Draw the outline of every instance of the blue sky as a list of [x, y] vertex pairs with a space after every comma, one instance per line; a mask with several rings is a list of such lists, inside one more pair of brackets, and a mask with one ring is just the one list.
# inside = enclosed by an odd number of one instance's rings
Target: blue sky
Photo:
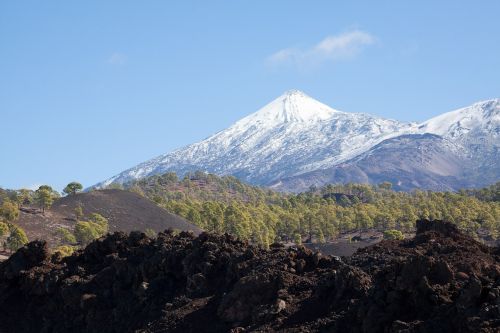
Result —
[[498, 22], [500, 1], [160, 1], [20, 1], [0, 1], [0, 152], [0, 186], [11, 188], [30, 187], [47, 182], [60, 189], [68, 182], [77, 180], [89, 186], [147, 159], [204, 138], [263, 106], [286, 90], [296, 88], [337, 109], [352, 112], [365, 112], [406, 121], [420, 121], [474, 102], [500, 96], [500, 26]]

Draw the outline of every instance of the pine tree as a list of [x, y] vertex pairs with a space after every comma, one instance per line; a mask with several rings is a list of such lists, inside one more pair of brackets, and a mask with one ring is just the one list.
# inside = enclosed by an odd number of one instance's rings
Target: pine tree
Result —
[[75, 217], [76, 221], [78, 221], [82, 218], [84, 214], [83, 213], [83, 209], [81, 205], [78, 205], [75, 209]]
[[12, 203], [9, 199], [4, 200], [4, 201], [0, 207], [0, 216], [4, 218], [7, 222], [12, 222], [16, 220], [19, 216], [19, 210], [16, 204]]
[[6, 243], [8, 248], [12, 251], [16, 251], [27, 243], [28, 243], [28, 239], [23, 229], [20, 228], [16, 226], [12, 226], [10, 231], [10, 235], [7, 239]]
[[63, 190], [63, 192], [68, 195], [74, 195], [78, 192], [80, 192], [83, 188], [82, 184], [81, 184], [77, 182], [70, 182]]
[[50, 208], [53, 203], [54, 199], [54, 192], [51, 187], [46, 185], [43, 185], [39, 187], [39, 188], [35, 193], [35, 199], [36, 201], [42, 209], [43, 214], [44, 213], [46, 209]]

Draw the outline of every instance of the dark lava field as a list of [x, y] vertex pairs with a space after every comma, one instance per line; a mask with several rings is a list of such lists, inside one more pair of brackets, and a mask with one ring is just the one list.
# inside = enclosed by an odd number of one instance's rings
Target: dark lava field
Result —
[[46, 244], [40, 241], [31, 242], [0, 265], [0, 332], [293, 332], [500, 332], [500, 249], [488, 247], [461, 233], [451, 224], [440, 221], [418, 221], [416, 237], [401, 241], [386, 241], [358, 250], [353, 256], [341, 258], [321, 255], [301, 247], [285, 248], [277, 243], [268, 250], [261, 249], [227, 235], [202, 234], [197, 237], [185, 231], [177, 235], [167, 231], [152, 239], [139, 232], [113, 234], [93, 242], [84, 249], [64, 258], [50, 254]]

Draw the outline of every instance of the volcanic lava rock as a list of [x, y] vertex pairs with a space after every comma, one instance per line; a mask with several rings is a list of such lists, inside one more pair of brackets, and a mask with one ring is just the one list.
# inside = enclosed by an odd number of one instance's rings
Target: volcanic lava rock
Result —
[[0, 265], [0, 332], [302, 332], [500, 332], [500, 276], [499, 249], [487, 247], [458, 231], [454, 225], [440, 221], [418, 221], [416, 238], [402, 241], [386, 241], [357, 251], [353, 256], [346, 258], [323, 256], [301, 247], [285, 248], [277, 243], [267, 251], [225, 235], [202, 234], [197, 237], [187, 231], [176, 235], [169, 231], [161, 233], [154, 240], [139, 232], [113, 234], [98, 240], [69, 257], [50, 256], [44, 241], [34, 241], [21, 249]]

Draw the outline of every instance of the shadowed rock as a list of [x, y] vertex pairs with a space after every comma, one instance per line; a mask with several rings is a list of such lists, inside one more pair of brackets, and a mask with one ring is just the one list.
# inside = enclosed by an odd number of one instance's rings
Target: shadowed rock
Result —
[[84, 249], [67, 258], [50, 257], [44, 242], [32, 242], [20, 250], [0, 266], [0, 332], [279, 332], [497, 332], [500, 328], [500, 270], [498, 249], [489, 248], [460, 233], [455, 226], [441, 221], [418, 221], [416, 238], [402, 241], [385, 241], [357, 251], [352, 257], [343, 259], [320, 255], [302, 247], [288, 248], [274, 244], [269, 251], [261, 249], [227, 235], [202, 234], [197, 237], [187, 231], [176, 235], [166, 230], [153, 240], [140, 232], [113, 234], [92, 243]]

